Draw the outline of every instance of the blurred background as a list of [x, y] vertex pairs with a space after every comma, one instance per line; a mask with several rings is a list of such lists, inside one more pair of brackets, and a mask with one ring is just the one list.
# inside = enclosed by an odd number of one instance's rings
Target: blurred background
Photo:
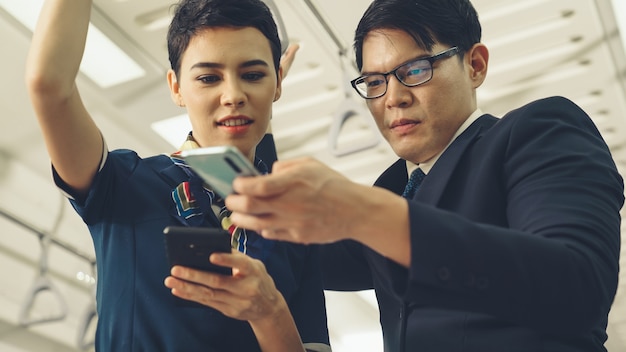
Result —
[[[94, 311], [95, 262], [91, 240], [86, 228], [51, 181], [50, 165], [24, 86], [24, 60], [42, 0], [0, 0], [0, 39], [6, 52], [2, 55], [3, 81], [0, 85], [0, 352], [90, 351], [96, 318]], [[483, 111], [499, 115], [537, 98], [553, 95], [567, 96], [586, 110], [600, 129], [623, 175], [626, 169], [626, 2], [622, 0], [473, 0], [483, 26], [483, 42], [491, 49], [489, 76], [478, 92], [479, 105]], [[282, 40], [302, 46], [284, 83], [283, 96], [274, 108], [273, 126], [280, 159], [313, 156], [359, 183], [370, 184], [396, 157], [379, 135], [362, 101], [350, 91], [348, 80], [357, 76], [351, 47], [353, 31], [370, 0], [273, 0], [268, 2], [282, 27]], [[183, 111], [171, 102], [165, 78], [168, 66], [165, 36], [173, 0], [95, 0], [87, 49], [78, 81], [84, 101], [104, 134], [110, 149], [131, 147], [143, 156], [174, 151], [190, 129]], [[330, 333], [334, 351], [383, 351], [377, 309], [373, 292], [344, 293], [327, 292]], [[626, 352], [626, 281], [623, 273], [611, 315], [606, 346], [609, 352]]]

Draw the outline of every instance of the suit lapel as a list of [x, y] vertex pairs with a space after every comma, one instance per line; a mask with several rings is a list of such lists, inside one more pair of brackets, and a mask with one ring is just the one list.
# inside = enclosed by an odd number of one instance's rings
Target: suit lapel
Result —
[[[448, 183], [452, 174], [462, 155], [473, 142], [480, 138], [481, 134], [495, 124], [499, 120], [491, 115], [483, 115], [468, 127], [446, 150], [436, 162], [422, 183], [414, 198], [428, 204], [436, 205]], [[406, 278], [409, 272], [406, 268], [366, 247], [366, 252], [370, 253], [371, 260], [379, 263], [381, 268], [387, 268], [386, 272], [377, 279], [387, 282], [381, 286], [393, 288], [387, 290], [389, 294], [395, 297], [400, 301], [404, 300], [402, 295], [406, 290]], [[401, 196], [408, 179], [406, 161], [400, 158], [386, 170], [376, 181], [374, 185], [385, 188]]]
[[[499, 119], [489, 115], [483, 115], [468, 127], [446, 150], [437, 161], [424, 180], [420, 188], [416, 194], [415, 199], [431, 204], [437, 204], [445, 188], [461, 157], [467, 149], [475, 141], [480, 138], [481, 134], [493, 126]], [[401, 194], [408, 179], [405, 159], [399, 159], [393, 164], [378, 178], [374, 184], [376, 186], [385, 188], [399, 195]]]
[[401, 195], [408, 180], [406, 164], [405, 160], [399, 159], [380, 175], [373, 185], [384, 188], [393, 192], [398, 195]]
[[492, 127], [499, 119], [489, 115], [483, 115], [468, 127], [461, 135], [456, 138], [435, 163], [416, 194], [414, 199], [430, 204], [437, 204], [451, 177], [461, 157], [472, 144], [481, 137], [482, 133]]

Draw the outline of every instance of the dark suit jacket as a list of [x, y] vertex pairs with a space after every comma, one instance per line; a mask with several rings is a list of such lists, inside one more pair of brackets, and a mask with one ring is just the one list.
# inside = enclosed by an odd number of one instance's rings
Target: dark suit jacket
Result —
[[[386, 351], [484, 352], [499, 351], [605, 351], [607, 315], [617, 288], [620, 239], [620, 210], [624, 200], [623, 183], [605, 143], [589, 117], [569, 100], [556, 97], [534, 102], [509, 113], [501, 119], [483, 115], [456, 139], [434, 165], [409, 205], [411, 248], [411, 264], [408, 270], [355, 242], [347, 241], [325, 246], [324, 269], [327, 289], [342, 290], [375, 289], [378, 298]], [[399, 160], [382, 174], [375, 184], [400, 194], [407, 180], [405, 160]]]

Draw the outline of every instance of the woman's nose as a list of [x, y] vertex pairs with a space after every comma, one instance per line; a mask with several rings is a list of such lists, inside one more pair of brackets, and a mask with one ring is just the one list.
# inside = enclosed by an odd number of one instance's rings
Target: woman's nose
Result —
[[240, 106], [244, 104], [246, 96], [240, 84], [237, 82], [230, 81], [232, 82], [225, 82], [223, 89], [222, 96], [221, 100], [223, 105], [230, 106]]

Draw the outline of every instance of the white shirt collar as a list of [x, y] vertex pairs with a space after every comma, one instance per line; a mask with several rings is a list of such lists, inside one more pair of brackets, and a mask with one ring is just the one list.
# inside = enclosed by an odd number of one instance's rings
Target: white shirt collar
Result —
[[430, 170], [438, 159], [454, 140], [461, 134], [475, 121], [481, 116], [483, 115], [483, 112], [478, 108], [468, 117], [458, 129], [446, 147], [438, 154], [429, 160], [425, 162], [418, 164], [408, 161], [406, 161], [407, 167], [408, 175], [410, 175], [412, 171], [419, 167], [425, 174], [428, 174]]

